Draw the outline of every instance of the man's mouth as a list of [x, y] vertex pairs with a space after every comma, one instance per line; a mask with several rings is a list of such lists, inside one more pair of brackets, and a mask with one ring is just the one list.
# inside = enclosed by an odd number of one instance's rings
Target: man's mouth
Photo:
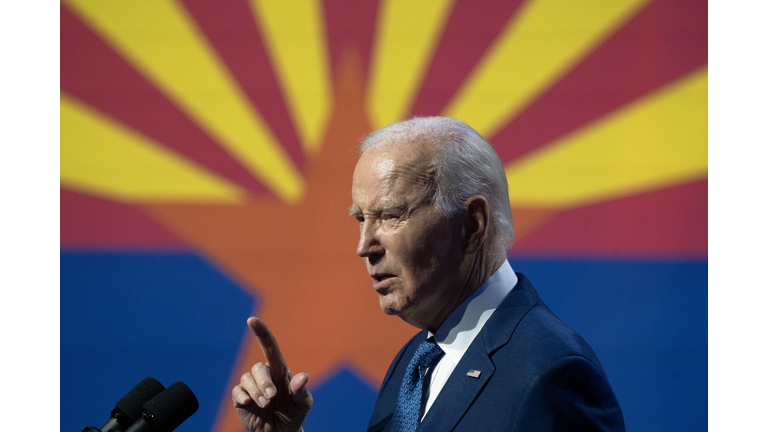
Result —
[[371, 275], [373, 282], [373, 288], [380, 293], [386, 292], [387, 288], [387, 281], [394, 276], [393, 275], [384, 273], [376, 273]]

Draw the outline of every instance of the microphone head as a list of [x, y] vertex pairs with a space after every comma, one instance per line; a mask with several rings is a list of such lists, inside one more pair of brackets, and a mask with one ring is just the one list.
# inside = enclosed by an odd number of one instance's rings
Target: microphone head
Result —
[[154, 431], [159, 432], [170, 432], [175, 429], [188, 418], [198, 410], [199, 404], [197, 399], [191, 390], [183, 382], [176, 382], [152, 399], [145, 403], [142, 409], [146, 416], [150, 418], [150, 422]]
[[152, 377], [147, 377], [138, 384], [115, 404], [115, 408], [112, 412], [112, 416], [125, 428], [129, 426], [136, 420], [142, 417], [142, 408], [144, 404], [162, 392], [165, 388], [162, 384]]

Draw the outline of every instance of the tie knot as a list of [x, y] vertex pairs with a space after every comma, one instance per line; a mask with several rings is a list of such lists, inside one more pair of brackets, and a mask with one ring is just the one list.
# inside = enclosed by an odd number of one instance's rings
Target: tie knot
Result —
[[444, 353], [432, 337], [426, 340], [421, 342], [414, 355], [411, 362], [421, 369], [429, 367]]

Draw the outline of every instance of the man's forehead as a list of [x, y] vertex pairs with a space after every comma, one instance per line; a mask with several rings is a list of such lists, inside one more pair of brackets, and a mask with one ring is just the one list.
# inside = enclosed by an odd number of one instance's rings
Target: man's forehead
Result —
[[353, 179], [352, 195], [354, 204], [351, 209], [351, 213], [356, 213], [362, 211], [375, 211], [385, 208], [407, 206], [411, 200], [420, 200], [425, 187], [434, 180], [434, 169], [430, 161], [411, 152], [398, 153], [398, 145], [393, 148], [389, 148], [382, 150], [374, 150], [363, 154], [358, 162]]
[[415, 191], [416, 185], [409, 181], [404, 177], [396, 175], [387, 175], [377, 179], [376, 181], [353, 185], [352, 195], [353, 203], [352, 208], [359, 211], [378, 211], [386, 208], [407, 205], [411, 191]]
[[402, 144], [396, 144], [379, 150], [372, 150], [363, 154], [358, 163], [358, 167], [374, 176], [379, 187], [394, 187], [399, 181], [407, 184], [422, 185], [430, 183], [434, 177], [434, 166], [429, 153], [421, 146], [413, 146]]

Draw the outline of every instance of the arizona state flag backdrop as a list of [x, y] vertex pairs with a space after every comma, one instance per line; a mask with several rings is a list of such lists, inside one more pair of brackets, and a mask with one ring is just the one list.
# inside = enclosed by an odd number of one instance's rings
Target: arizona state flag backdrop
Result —
[[622, 407], [628, 430], [707, 430], [707, 2], [700, 0], [282, 0], [67, 0], [61, 3], [61, 430], [72, 431], [105, 423], [115, 402], [147, 375], [168, 386], [181, 380], [195, 392], [201, 407], [178, 431], [236, 432], [242, 429], [231, 406], [230, 389], [262, 354], [244, 321], [256, 314], [271, 327], [293, 372], [308, 371], [315, 404], [304, 427], [308, 431], [363, 431], [389, 361], [417, 329], [382, 313], [363, 264], [355, 254], [358, 224], [347, 216], [357, 144], [367, 132], [414, 115], [444, 115], [467, 121], [495, 147], [507, 169], [516, 240], [509, 252], [511, 267], [529, 277], [551, 309], [590, 342], [603, 364]]

